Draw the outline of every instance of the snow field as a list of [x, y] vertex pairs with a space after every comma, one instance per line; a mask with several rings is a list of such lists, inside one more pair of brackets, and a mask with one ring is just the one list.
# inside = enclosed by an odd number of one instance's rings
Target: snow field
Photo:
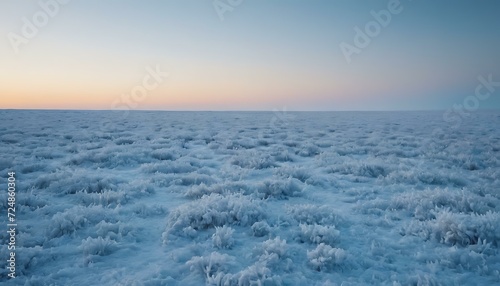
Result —
[[[0, 130], [0, 172], [17, 171], [18, 263], [16, 280], [5, 280], [6, 269], [0, 264], [1, 281], [8, 285], [397, 285], [491, 285], [500, 283], [500, 196], [498, 192], [500, 185], [500, 114], [493, 112], [477, 112], [457, 130], [450, 129], [437, 112], [396, 112], [292, 113], [287, 122], [272, 119], [276, 114], [261, 112], [131, 112], [125, 120], [117, 121], [113, 112], [67, 111], [2, 111]], [[0, 257], [7, 257], [7, 233], [0, 232]], [[7, 195], [0, 193], [0, 204], [6, 208]], [[6, 216], [0, 222], [6, 226]]]

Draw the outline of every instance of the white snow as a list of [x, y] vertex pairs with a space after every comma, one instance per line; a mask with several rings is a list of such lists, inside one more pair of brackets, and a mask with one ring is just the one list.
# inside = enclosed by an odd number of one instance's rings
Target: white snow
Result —
[[125, 119], [111, 111], [28, 111], [0, 110], [0, 206], [7, 208], [7, 171], [15, 171], [17, 180], [16, 215], [18, 225], [17, 242], [17, 279], [7, 280], [7, 214], [1, 214], [0, 283], [7, 285], [406, 285], [492, 285], [500, 283], [500, 111], [473, 112], [456, 130], [442, 120], [442, 112], [344, 112], [290, 113], [284, 116], [268, 112], [130, 112]]

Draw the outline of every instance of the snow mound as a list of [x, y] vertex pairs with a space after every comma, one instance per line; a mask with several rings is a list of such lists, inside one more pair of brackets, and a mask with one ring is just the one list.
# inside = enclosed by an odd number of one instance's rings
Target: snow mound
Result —
[[267, 222], [265, 221], [260, 221], [256, 222], [251, 226], [252, 232], [255, 237], [261, 237], [265, 236], [269, 234], [271, 230], [271, 228]]
[[328, 245], [332, 245], [332, 246], [338, 242], [340, 238], [340, 232], [333, 226], [325, 226], [319, 225], [313, 224], [315, 225], [300, 224], [301, 233], [300, 236], [300, 242], [308, 242], [312, 243], [317, 244], [323, 243]]
[[318, 271], [329, 271], [334, 269], [344, 264], [347, 258], [347, 254], [345, 250], [337, 248], [332, 247], [321, 242], [315, 249], [311, 251], [307, 251], [307, 257], [312, 268]]
[[216, 274], [224, 271], [228, 271], [229, 267], [235, 262], [235, 258], [230, 256], [226, 254], [222, 254], [218, 252], [213, 252], [208, 256], [195, 256], [185, 263], [190, 269], [191, 271], [196, 272], [203, 275], [208, 279]]
[[181, 230], [189, 226], [196, 230], [200, 230], [214, 227], [234, 224], [244, 226], [250, 226], [254, 223], [263, 219], [265, 215], [260, 202], [240, 194], [230, 194], [225, 196], [218, 194], [212, 194], [208, 196], [204, 196], [197, 201], [183, 205], [173, 210], [169, 215], [166, 229], [163, 235], [163, 239], [166, 244], [169, 235], [182, 235]]
[[299, 195], [303, 191], [299, 185], [299, 181], [295, 179], [289, 179], [287, 180], [268, 180], [262, 183], [258, 188], [258, 195], [265, 199], [272, 197], [280, 199], [286, 199], [286, 198]]
[[481, 240], [492, 243], [497, 248], [500, 243], [500, 213], [488, 211], [486, 214], [473, 214], [456, 213], [452, 212], [448, 209], [439, 209], [432, 212], [436, 219], [421, 221], [414, 221], [409, 224], [405, 231], [406, 234], [418, 236], [427, 240], [432, 239], [441, 243], [452, 245], [464, 246], [477, 244]]
[[225, 225], [221, 227], [215, 227], [215, 232], [212, 236], [212, 243], [215, 248], [222, 249], [231, 249], [234, 243], [233, 235], [234, 231], [235, 230], [230, 227], [228, 227]]
[[339, 224], [342, 220], [340, 216], [335, 212], [333, 208], [325, 205], [320, 206], [311, 204], [300, 204], [298, 205], [293, 205], [287, 206], [287, 213], [294, 219], [300, 223], [308, 224], [331, 225], [335, 225]]
[[87, 239], [83, 240], [79, 248], [85, 256], [93, 255], [104, 256], [108, 255], [112, 253], [118, 249], [117, 242], [114, 240], [107, 237], [103, 238], [99, 236], [100, 237], [94, 238], [88, 237]]

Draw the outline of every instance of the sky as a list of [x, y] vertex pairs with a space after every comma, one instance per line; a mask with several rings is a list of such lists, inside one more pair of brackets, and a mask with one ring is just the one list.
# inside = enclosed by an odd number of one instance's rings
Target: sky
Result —
[[492, 86], [489, 98], [478, 98], [475, 93], [482, 77], [494, 83], [500, 81], [500, 1], [471, 1], [377, 0], [373, 1], [223, 0], [134, 1], [124, 0], [48, 0], [31, 1], [1, 0], [0, 8], [0, 109], [93, 109], [164, 110], [319, 110], [443, 110], [458, 105], [474, 105], [481, 109], [500, 109], [500, 83]]

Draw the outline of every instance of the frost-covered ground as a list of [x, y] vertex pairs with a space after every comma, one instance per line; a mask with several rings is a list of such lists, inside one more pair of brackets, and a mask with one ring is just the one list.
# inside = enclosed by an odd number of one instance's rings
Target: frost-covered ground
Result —
[[6, 281], [7, 206], [6, 171], [15, 171], [17, 180], [17, 277], [5, 285], [397, 285], [491, 285], [500, 283], [500, 112], [475, 112], [456, 129], [442, 120], [442, 112], [342, 112], [338, 113], [178, 112], [131, 112], [124, 120], [112, 112], [64, 111], [12, 111], [0, 110], [1, 230], [1, 283]]

